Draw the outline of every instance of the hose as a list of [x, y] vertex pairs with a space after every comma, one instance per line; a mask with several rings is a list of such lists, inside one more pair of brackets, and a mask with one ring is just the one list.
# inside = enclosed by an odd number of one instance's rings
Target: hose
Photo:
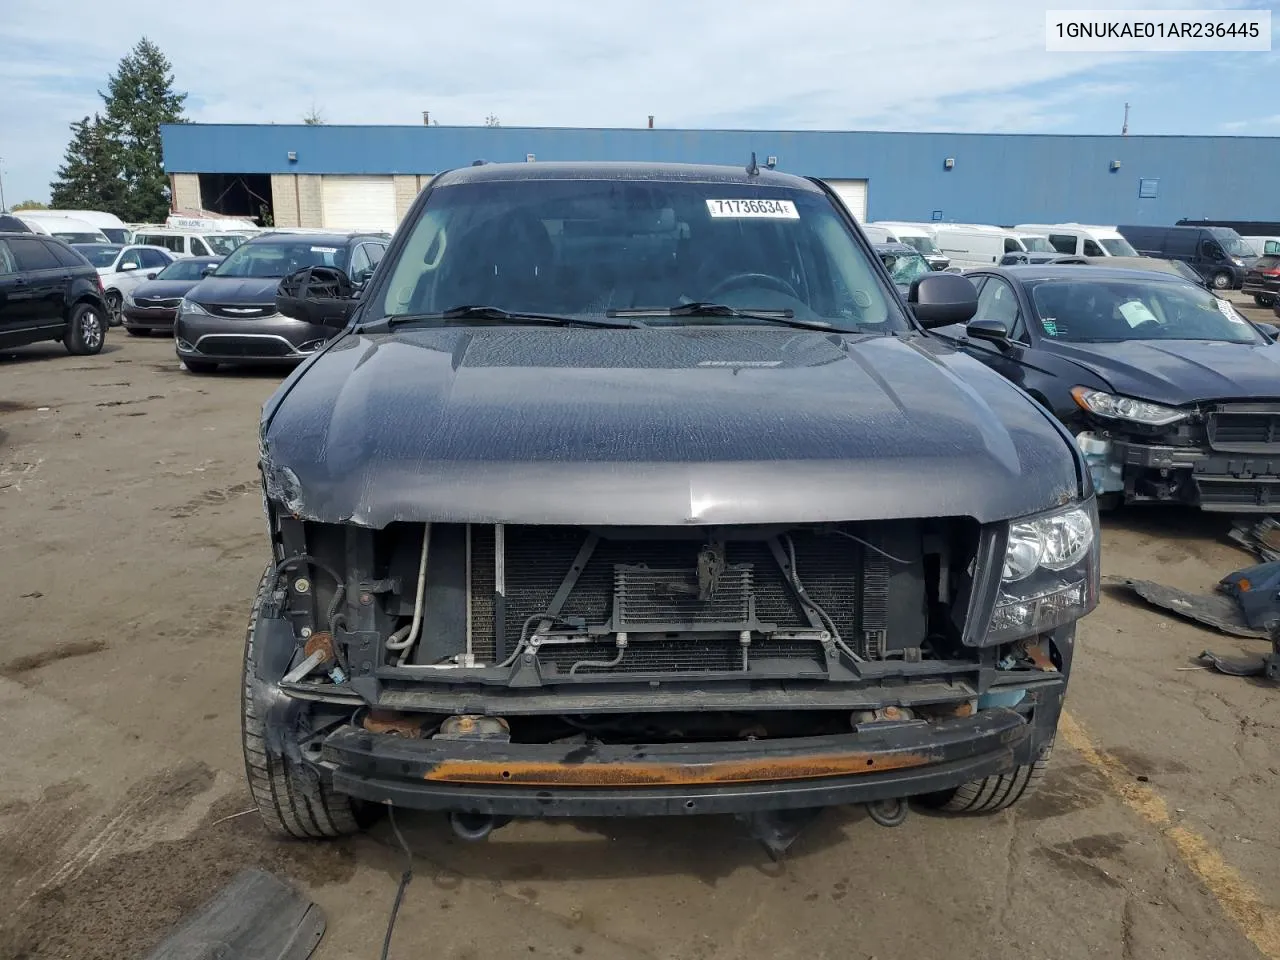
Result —
[[391, 651], [399, 651], [400, 655], [397, 661], [397, 666], [403, 666], [410, 654], [413, 646], [417, 641], [422, 622], [425, 596], [425, 584], [431, 527], [431, 523], [424, 523], [424, 532], [418, 573], [413, 620], [410, 625], [392, 634], [386, 641], [386, 648]]
[[627, 641], [625, 637], [619, 636], [617, 643], [617, 655], [612, 661], [600, 661], [584, 660], [574, 663], [569, 670], [569, 674], [573, 675], [581, 668], [589, 667], [602, 668], [611, 668], [619, 665], [623, 658], [627, 645]]
[[812, 609], [830, 632], [836, 645], [855, 662], [866, 662], [843, 641], [832, 619], [820, 605], [807, 594], [799, 577], [794, 544], [788, 533], [783, 538], [787, 546], [791, 568], [791, 575], [792, 583], [803, 603]]
[[522, 626], [519, 640], [511, 655], [504, 661], [496, 665], [495, 669], [504, 669], [510, 667], [518, 658], [522, 652], [527, 642], [529, 629], [535, 621], [548, 620], [559, 623], [560, 618], [546, 613], [539, 613], [527, 618]]

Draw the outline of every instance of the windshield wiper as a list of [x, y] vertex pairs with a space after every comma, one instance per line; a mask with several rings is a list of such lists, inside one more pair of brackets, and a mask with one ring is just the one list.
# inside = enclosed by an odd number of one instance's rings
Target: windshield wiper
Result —
[[641, 307], [606, 310], [606, 316], [613, 318], [627, 318], [651, 316], [686, 317], [714, 317], [736, 319], [746, 319], [779, 324], [796, 328], [823, 331], [837, 331], [836, 327], [824, 321], [811, 321], [796, 318], [792, 309], [739, 309], [723, 304], [705, 301], [695, 301], [668, 307]]
[[630, 323], [614, 323], [588, 317], [578, 317], [507, 310], [491, 305], [474, 304], [457, 306], [439, 312], [393, 315], [362, 325], [360, 329], [376, 331], [416, 322], [485, 320], [518, 325], [569, 326], [618, 329], [637, 326]]

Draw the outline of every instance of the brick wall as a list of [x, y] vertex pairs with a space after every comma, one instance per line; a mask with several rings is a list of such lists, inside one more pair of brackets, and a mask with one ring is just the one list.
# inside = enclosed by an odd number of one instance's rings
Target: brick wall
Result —
[[397, 175], [393, 176], [397, 221], [403, 220], [413, 202], [416, 198], [419, 189], [418, 184], [420, 178], [413, 175]]
[[295, 175], [290, 174], [272, 174], [271, 178], [272, 204], [274, 225], [282, 227], [299, 227], [297, 184]]
[[297, 185], [298, 207], [300, 222], [297, 226], [318, 228], [324, 226], [323, 213], [322, 177], [318, 175], [297, 175], [296, 179]]
[[176, 173], [171, 175], [171, 186], [172, 192], [171, 205], [174, 210], [195, 212], [201, 209], [201, 199], [199, 179], [199, 175], [190, 173]]

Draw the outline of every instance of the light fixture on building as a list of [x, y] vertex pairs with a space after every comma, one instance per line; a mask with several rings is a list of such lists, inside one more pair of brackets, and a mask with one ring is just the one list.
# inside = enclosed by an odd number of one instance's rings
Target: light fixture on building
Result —
[[1113, 172], [1118, 171], [1121, 167], [1121, 160], [1112, 160], [1110, 164], [1110, 170]]
[[297, 155], [296, 151], [288, 151], [287, 158], [289, 162], [297, 162]]
[[949, 170], [953, 169], [955, 164], [955, 159], [950, 157], [944, 159], [944, 169]]

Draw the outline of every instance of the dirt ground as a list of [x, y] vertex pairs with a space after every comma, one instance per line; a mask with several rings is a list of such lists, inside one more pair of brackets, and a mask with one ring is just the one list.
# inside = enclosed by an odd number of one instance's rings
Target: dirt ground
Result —
[[[1228, 639], [1112, 594], [1082, 626], [1076, 668], [1053, 770], [1040, 794], [1015, 810], [991, 818], [959, 819], [917, 813], [898, 829], [876, 827], [860, 809], [832, 809], [803, 835], [784, 864], [773, 864], [730, 818], [513, 824], [478, 846], [455, 841], [439, 817], [402, 817], [417, 860], [390, 954], [457, 960], [539, 957], [858, 960], [918, 957], [1061, 958], [1280, 958], [1280, 709], [1274, 687], [1193, 669], [1199, 651], [1261, 650], [1261, 643]], [[239, 743], [238, 684], [245, 618], [267, 551], [255, 469], [257, 412], [280, 378], [279, 372], [197, 377], [180, 370], [168, 339], [137, 340], [113, 330], [101, 356], [77, 359], [51, 343], [0, 353], [0, 721], [0, 958], [119, 958], [140, 956], [243, 866], [259, 864], [294, 880], [327, 911], [328, 927], [317, 958], [376, 957], [403, 862], [385, 822], [364, 836], [331, 845], [276, 841], [249, 814]], [[1201, 591], [1251, 559], [1224, 539], [1227, 520], [1176, 509], [1122, 512], [1105, 524], [1103, 571]]]

